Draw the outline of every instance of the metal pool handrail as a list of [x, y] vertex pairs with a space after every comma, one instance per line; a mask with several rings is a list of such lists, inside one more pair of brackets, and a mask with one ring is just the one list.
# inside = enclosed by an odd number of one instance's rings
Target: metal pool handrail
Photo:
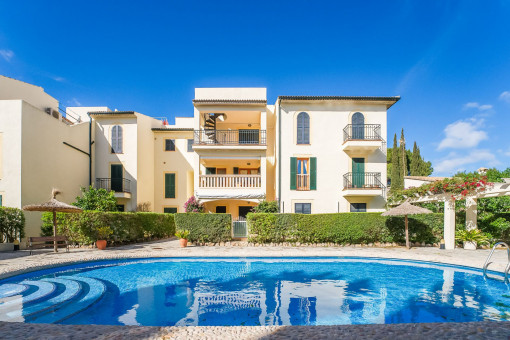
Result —
[[483, 273], [484, 277], [488, 277], [486, 273], [487, 271], [487, 267], [493, 262], [489, 262], [494, 252], [498, 245], [503, 245], [505, 246], [507, 250], [508, 262], [504, 272], [505, 276], [505, 282], [509, 283], [508, 274], [508, 273], [510, 269], [510, 247], [507, 243], [503, 242], [497, 242], [493, 247], [488, 257], [487, 258], [483, 267]]

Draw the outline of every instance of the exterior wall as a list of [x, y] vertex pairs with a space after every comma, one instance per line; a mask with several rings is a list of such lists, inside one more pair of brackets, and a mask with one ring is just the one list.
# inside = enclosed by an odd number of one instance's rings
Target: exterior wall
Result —
[[[94, 158], [95, 178], [111, 178], [110, 169], [110, 164], [122, 164], [124, 172], [123, 178], [130, 180], [131, 198], [118, 198], [118, 204], [125, 204], [125, 211], [135, 211], [137, 206], [138, 172], [138, 134], [137, 117], [134, 115], [119, 115], [97, 116], [93, 117], [95, 124], [94, 144], [95, 146]], [[111, 130], [116, 125], [121, 125], [123, 132], [123, 153], [116, 154], [111, 152]]]
[[54, 110], [58, 111], [58, 101], [46, 93], [45, 93], [43, 88], [14, 79], [0, 75], [0, 100], [22, 100], [30, 104], [36, 108], [43, 111], [47, 108], [51, 108]]
[[[381, 197], [345, 197], [343, 178], [344, 174], [352, 171], [352, 157], [365, 157], [365, 172], [381, 172], [381, 183], [386, 184], [386, 156], [380, 148], [368, 154], [364, 153], [347, 154], [342, 148], [343, 140], [343, 129], [351, 122], [350, 117], [355, 112], [362, 112], [365, 117], [365, 124], [381, 124], [381, 135], [386, 139], [386, 105], [356, 105], [339, 102], [312, 101], [299, 103], [295, 102], [285, 102], [281, 105], [281, 172], [282, 212], [294, 212], [294, 203], [311, 203], [311, 213], [321, 213], [350, 212], [350, 203], [367, 203], [367, 211], [384, 211], [385, 198]], [[317, 190], [304, 191], [290, 190], [290, 157], [317, 157]], [[310, 145], [296, 145], [297, 115], [301, 112], [307, 112], [310, 118]]]
[[428, 181], [418, 180], [416, 179], [404, 178], [404, 188], [407, 189], [413, 187], [419, 187], [424, 184], [428, 184], [432, 182]]
[[155, 182], [154, 166], [155, 162], [155, 152], [154, 145], [155, 143], [152, 128], [161, 125], [160, 121], [150, 117], [141, 114], [137, 114], [137, 137], [138, 141], [137, 146], [137, 192], [136, 203], [151, 202], [151, 207], [154, 202]]
[[[79, 149], [88, 151], [88, 137], [89, 125], [85, 123], [69, 126], [27, 103], [23, 102], [22, 108], [21, 161], [21, 207], [28, 204], [42, 203], [50, 199], [52, 188], [58, 188], [62, 193], [57, 199], [67, 203], [73, 203], [76, 197], [80, 195], [80, 188], [88, 186], [89, 172], [89, 156], [62, 143], [65, 142]], [[26, 236], [39, 236], [41, 223], [40, 212], [26, 212]]]
[[215, 99], [238, 100], [266, 100], [267, 96], [266, 97], [267, 88], [195, 88], [195, 99]]
[[[187, 199], [193, 195], [193, 185], [194, 171], [193, 166], [196, 156], [196, 152], [187, 152], [187, 140], [193, 138], [193, 131], [172, 131], [164, 132], [154, 131], [153, 135], [154, 143], [154, 207], [154, 212], [163, 212], [164, 207], [176, 207], [180, 213], [185, 211], [183, 207]], [[176, 173], [176, 199], [171, 199], [165, 198], [165, 180], [164, 182], [165, 173]], [[175, 139], [175, 151], [165, 151], [165, 139]]]

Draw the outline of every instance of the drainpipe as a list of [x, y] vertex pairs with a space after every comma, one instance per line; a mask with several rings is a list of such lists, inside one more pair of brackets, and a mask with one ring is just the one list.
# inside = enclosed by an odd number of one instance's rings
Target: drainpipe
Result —
[[87, 112], [87, 114], [89, 118], [89, 188], [92, 184], [92, 145], [93, 143], [91, 139], [92, 135], [92, 119], [89, 112]]
[[282, 163], [281, 156], [281, 100], [279, 96], [278, 98], [278, 118], [277, 116], [278, 122], [278, 160], [277, 158], [278, 166], [278, 173], [279, 177], [278, 184], [278, 193], [279, 211], [282, 212], [282, 207], [281, 186], [281, 161]]

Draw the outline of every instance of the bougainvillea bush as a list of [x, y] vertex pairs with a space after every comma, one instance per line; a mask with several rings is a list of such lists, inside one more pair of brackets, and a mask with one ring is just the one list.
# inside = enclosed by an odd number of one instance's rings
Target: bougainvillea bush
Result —
[[195, 196], [191, 196], [184, 204], [185, 212], [190, 213], [190, 212], [199, 213], [203, 213], [205, 209], [203, 204], [197, 199], [196, 200]]

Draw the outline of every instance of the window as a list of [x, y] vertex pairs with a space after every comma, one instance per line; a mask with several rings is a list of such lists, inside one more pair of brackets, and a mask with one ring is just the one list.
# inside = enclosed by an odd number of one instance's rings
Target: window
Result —
[[177, 213], [177, 207], [164, 207], [163, 212], [166, 213], [170, 213], [174, 214]]
[[239, 144], [259, 144], [259, 130], [253, 129], [240, 129], [239, 132]]
[[188, 139], [187, 142], [187, 152], [192, 152], [194, 151], [192, 146], [194, 142], [194, 140], [192, 139]]
[[218, 213], [226, 213], [226, 206], [217, 206], [215, 212]]
[[306, 112], [302, 112], [298, 114], [297, 119], [297, 144], [310, 144], [309, 137], [309, 126], [310, 128], [309, 116]]
[[125, 205], [116, 205], [117, 209], [117, 211], [122, 212], [126, 211], [125, 210]]
[[350, 212], [366, 212], [366, 203], [351, 203], [350, 210]]
[[173, 139], [165, 139], [165, 151], [175, 151], [175, 140]]
[[311, 214], [311, 203], [295, 203], [295, 213], [304, 214]]
[[111, 152], [114, 153], [122, 153], [123, 151], [123, 146], [122, 133], [123, 135], [122, 127], [118, 125], [116, 125], [112, 128], [111, 145], [112, 147]]
[[176, 179], [175, 181], [176, 174], [174, 173], [166, 173], [165, 176], [165, 198], [176, 198]]
[[290, 190], [316, 190], [317, 184], [317, 161], [316, 157], [305, 158], [301, 158], [291, 157], [290, 172]]
[[4, 205], [2, 205], [2, 200], [3, 196], [1, 194], [0, 197], [0, 207]]

